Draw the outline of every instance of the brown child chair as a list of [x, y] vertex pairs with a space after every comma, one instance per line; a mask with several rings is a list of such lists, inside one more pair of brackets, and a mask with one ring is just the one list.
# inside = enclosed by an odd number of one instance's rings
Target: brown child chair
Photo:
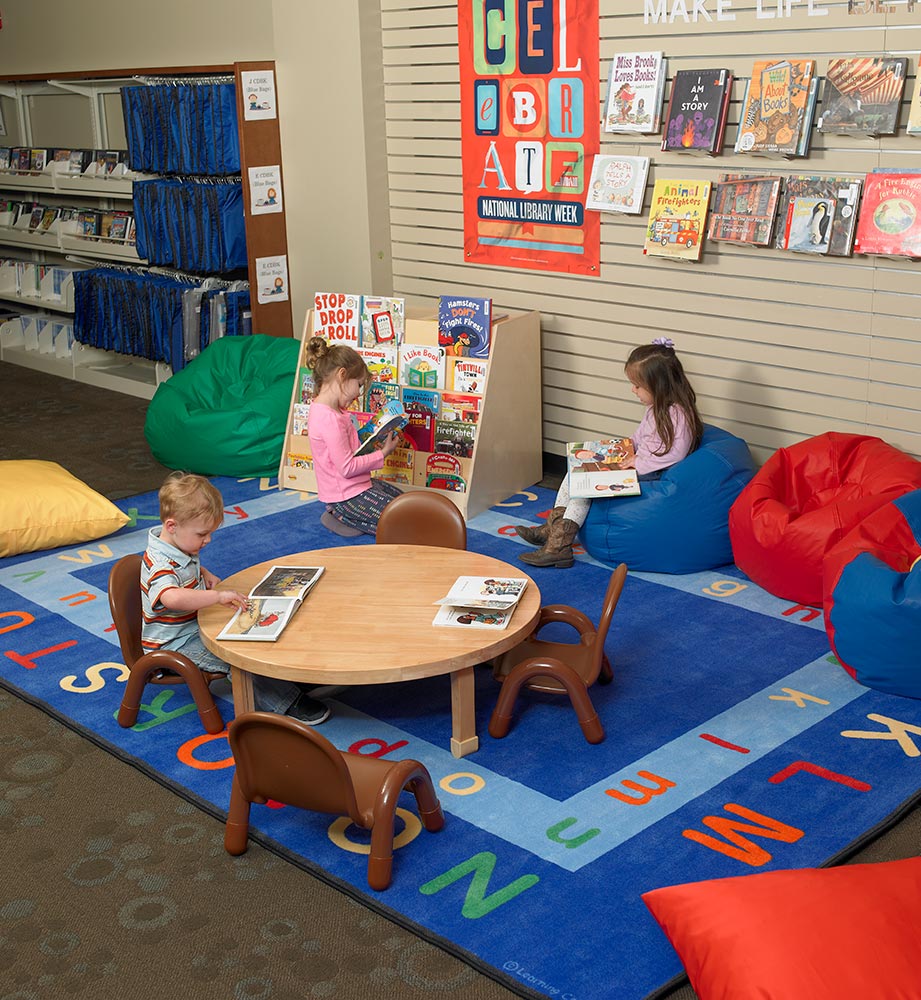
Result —
[[436, 832], [444, 826], [444, 817], [427, 768], [417, 760], [392, 761], [340, 751], [328, 740], [295, 718], [262, 712], [248, 712], [237, 717], [229, 726], [229, 741], [236, 765], [225, 832], [225, 850], [233, 856], [246, 852], [251, 802], [264, 803], [269, 799], [304, 809], [348, 817], [357, 825], [372, 833], [367, 875], [368, 885], [379, 892], [387, 888], [391, 881], [395, 814], [401, 789], [414, 793], [420, 818], [427, 831]]
[[376, 542], [380, 544], [411, 544], [437, 546], [465, 550], [467, 545], [466, 526], [462, 513], [448, 497], [434, 491], [410, 491], [402, 494], [386, 505], [378, 522]]
[[[602, 742], [605, 732], [587, 690], [596, 680], [605, 685], [613, 680], [613, 673], [604, 649], [607, 633], [627, 575], [627, 565], [622, 563], [612, 573], [605, 597], [600, 621], [597, 630], [586, 615], [570, 606], [550, 605], [541, 608], [537, 625], [531, 635], [520, 644], [500, 657], [494, 667], [494, 677], [503, 684], [489, 723], [489, 734], [495, 738], [504, 738], [509, 730], [518, 694], [522, 687], [541, 692], [568, 695], [586, 740], [594, 744]], [[538, 638], [538, 631], [551, 622], [562, 622], [572, 626], [580, 634], [578, 643], [552, 642]]]
[[209, 683], [224, 675], [203, 672], [191, 659], [178, 651], [168, 650], [144, 651], [141, 644], [142, 624], [142, 608], [140, 586], [141, 554], [131, 554], [121, 558], [111, 568], [108, 584], [109, 605], [116, 629], [124, 662], [130, 671], [117, 718], [119, 725], [128, 729], [136, 723], [146, 683], [167, 684], [186, 683], [198, 710], [203, 726], [208, 733], [215, 734], [222, 732], [225, 724], [209, 690]]

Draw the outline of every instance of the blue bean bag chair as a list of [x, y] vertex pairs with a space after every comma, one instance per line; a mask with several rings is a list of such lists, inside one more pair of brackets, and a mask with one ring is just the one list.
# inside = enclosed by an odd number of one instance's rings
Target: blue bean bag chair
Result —
[[826, 554], [823, 565], [825, 624], [833, 651], [846, 671], [863, 685], [900, 696], [921, 698], [921, 489], [907, 493], [870, 514]]
[[590, 556], [612, 565], [625, 562], [630, 570], [681, 574], [707, 570], [733, 562], [728, 523], [729, 508], [755, 473], [755, 464], [745, 441], [716, 426], [705, 425], [702, 441], [698, 449], [663, 473], [661, 479], [642, 483], [640, 496], [594, 500], [579, 537]]
[[203, 350], [196, 358], [158, 387], [146, 413], [144, 433], [154, 457], [165, 467], [207, 475], [242, 476], [268, 476], [277, 474], [286, 434], [288, 414], [300, 352], [300, 341], [290, 338], [254, 335], [219, 338]]

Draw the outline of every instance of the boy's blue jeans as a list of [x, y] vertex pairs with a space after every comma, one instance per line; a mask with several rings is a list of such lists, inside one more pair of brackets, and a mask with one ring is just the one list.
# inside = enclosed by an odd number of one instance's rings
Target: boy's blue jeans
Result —
[[[295, 683], [279, 679], [264, 677], [253, 673], [254, 702], [257, 710], [284, 715], [300, 694], [302, 690]], [[205, 647], [199, 635], [195, 634], [179, 649], [204, 671], [229, 675], [230, 666]]]

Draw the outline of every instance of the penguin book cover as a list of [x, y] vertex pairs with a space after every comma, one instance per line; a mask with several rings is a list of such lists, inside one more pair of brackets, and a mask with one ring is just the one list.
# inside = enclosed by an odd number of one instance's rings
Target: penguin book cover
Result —
[[816, 254], [828, 254], [830, 245], [831, 227], [836, 208], [835, 199], [803, 196], [790, 198], [784, 229], [783, 249]]

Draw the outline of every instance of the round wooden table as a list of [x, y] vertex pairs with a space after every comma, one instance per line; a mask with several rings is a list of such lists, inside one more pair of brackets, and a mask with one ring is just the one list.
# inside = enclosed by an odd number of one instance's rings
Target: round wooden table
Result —
[[[237, 573], [221, 583], [221, 587], [247, 593], [273, 565], [324, 566], [324, 573], [276, 642], [216, 640], [234, 610], [217, 604], [199, 612], [199, 624], [204, 646], [231, 665], [235, 713], [253, 710], [252, 673], [304, 683], [346, 685], [397, 682], [450, 673], [452, 704], [451, 754], [459, 758], [478, 749], [474, 707], [474, 666], [517, 645], [535, 627], [541, 606], [538, 585], [517, 567], [478, 553], [441, 547], [367, 544], [309, 551], [269, 560]], [[432, 626], [437, 600], [445, 596], [459, 576], [528, 578], [529, 582], [505, 630]]]

